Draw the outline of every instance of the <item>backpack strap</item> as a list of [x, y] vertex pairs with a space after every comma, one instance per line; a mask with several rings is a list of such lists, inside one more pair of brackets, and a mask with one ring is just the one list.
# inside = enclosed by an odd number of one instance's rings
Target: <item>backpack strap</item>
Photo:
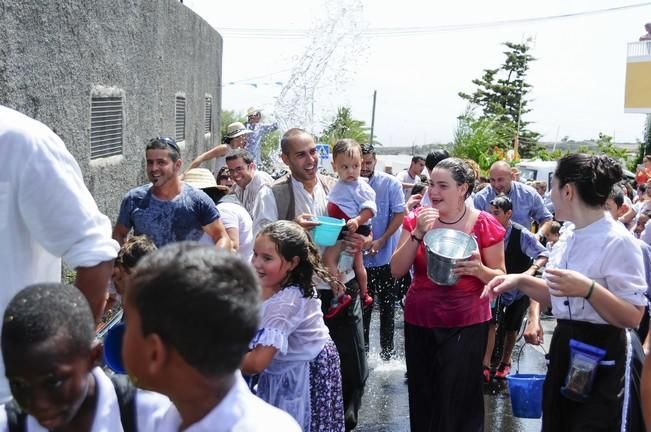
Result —
[[117, 396], [120, 413], [121, 422], [124, 430], [124, 432], [137, 432], [136, 401], [136, 387], [134, 386], [126, 375], [111, 375], [110, 378], [113, 384]]
[[26, 432], [26, 421], [27, 415], [18, 405], [15, 400], [12, 399], [11, 401], [6, 403], [4, 408], [5, 408], [7, 419], [8, 432]]

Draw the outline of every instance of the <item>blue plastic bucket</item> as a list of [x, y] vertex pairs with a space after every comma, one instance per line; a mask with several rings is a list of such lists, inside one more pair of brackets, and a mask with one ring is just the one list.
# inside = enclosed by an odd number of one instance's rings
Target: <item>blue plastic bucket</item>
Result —
[[335, 245], [338, 237], [345, 223], [343, 219], [338, 219], [326, 216], [319, 216], [315, 219], [321, 223], [313, 229], [313, 239], [319, 246], [331, 246]]
[[123, 323], [120, 323], [108, 330], [104, 340], [104, 349], [103, 351], [105, 364], [112, 370], [117, 373], [122, 374], [126, 373], [123, 363], [122, 356], [122, 344], [125, 327]]
[[542, 414], [542, 392], [545, 375], [535, 374], [515, 374], [507, 376], [508, 383], [513, 415], [520, 418], [540, 418]]

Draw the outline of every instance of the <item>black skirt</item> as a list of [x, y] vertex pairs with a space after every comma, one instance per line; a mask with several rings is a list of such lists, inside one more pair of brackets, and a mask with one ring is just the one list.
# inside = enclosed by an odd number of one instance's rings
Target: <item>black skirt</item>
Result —
[[[609, 325], [559, 319], [551, 342], [549, 367], [543, 390], [543, 411], [542, 432], [584, 431], [589, 432], [610, 431], [644, 431], [639, 401], [639, 380], [643, 358], [642, 348], [635, 333]], [[564, 384], [569, 367], [570, 347], [570, 339], [574, 339], [606, 350], [606, 355], [596, 372], [591, 392], [587, 400], [578, 402], [569, 399], [561, 394], [561, 388]]]

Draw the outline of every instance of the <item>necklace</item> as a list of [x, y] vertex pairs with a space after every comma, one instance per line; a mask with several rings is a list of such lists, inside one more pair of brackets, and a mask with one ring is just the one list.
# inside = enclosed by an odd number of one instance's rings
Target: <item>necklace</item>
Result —
[[466, 214], [467, 208], [468, 207], [464, 205], [464, 210], [461, 216], [456, 220], [452, 222], [446, 222], [439, 218], [438, 220], [443, 224], [449, 225], [453, 225], [457, 223], [463, 219]]

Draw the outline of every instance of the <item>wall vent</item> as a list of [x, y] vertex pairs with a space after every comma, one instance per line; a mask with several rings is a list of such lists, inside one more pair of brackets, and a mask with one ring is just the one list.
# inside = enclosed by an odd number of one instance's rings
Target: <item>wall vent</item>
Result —
[[92, 97], [91, 102], [90, 148], [91, 160], [117, 155], [121, 155], [123, 151], [123, 98], [119, 97]]
[[178, 143], [185, 140], [186, 109], [186, 98], [183, 96], [176, 96], [175, 101], [175, 139]]

